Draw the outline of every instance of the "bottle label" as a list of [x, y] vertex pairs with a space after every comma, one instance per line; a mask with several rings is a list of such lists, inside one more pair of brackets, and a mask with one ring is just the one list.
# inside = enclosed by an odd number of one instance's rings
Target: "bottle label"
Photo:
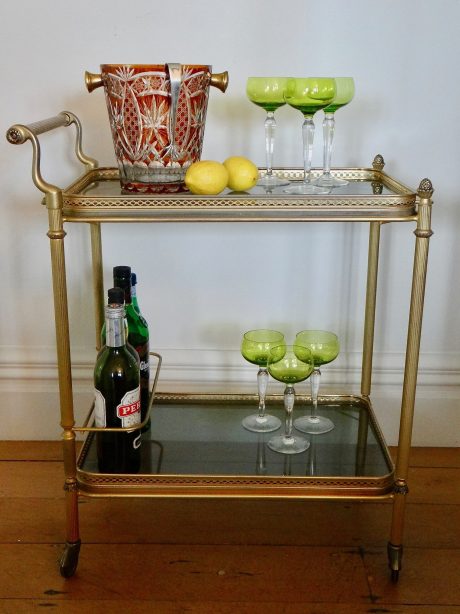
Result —
[[94, 389], [94, 404], [95, 426], [101, 428], [106, 427], [106, 406], [105, 399], [102, 393], [98, 389]]
[[140, 377], [149, 380], [150, 369], [149, 360], [149, 343], [148, 341], [144, 344], [140, 345], [135, 348], [139, 356], [140, 362]]
[[135, 389], [128, 392], [124, 395], [116, 409], [116, 415], [121, 421], [123, 427], [135, 426], [141, 422], [140, 404], [140, 386]]
[[[129, 427], [137, 425], [141, 422], [140, 402], [140, 386], [135, 389], [130, 391], [125, 394], [116, 408], [116, 415], [121, 421], [121, 427]], [[95, 426], [101, 428], [107, 427], [106, 410], [106, 401], [104, 396], [98, 389], [94, 389], [94, 396], [95, 402], [94, 406]]]

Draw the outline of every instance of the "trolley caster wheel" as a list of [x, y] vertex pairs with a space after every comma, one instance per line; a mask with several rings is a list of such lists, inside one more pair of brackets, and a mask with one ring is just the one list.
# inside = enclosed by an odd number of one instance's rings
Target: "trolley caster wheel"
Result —
[[402, 557], [403, 548], [402, 545], [396, 546], [388, 542], [387, 549], [389, 566], [391, 574], [391, 579], [392, 583], [397, 583], [399, 578], [399, 573], [401, 569]]
[[77, 540], [79, 541], [73, 543], [67, 542], [66, 543], [64, 551], [60, 559], [59, 565], [60, 567], [60, 574], [65, 578], [69, 578], [73, 576], [76, 570], [78, 564], [79, 554], [81, 544], [81, 540]]

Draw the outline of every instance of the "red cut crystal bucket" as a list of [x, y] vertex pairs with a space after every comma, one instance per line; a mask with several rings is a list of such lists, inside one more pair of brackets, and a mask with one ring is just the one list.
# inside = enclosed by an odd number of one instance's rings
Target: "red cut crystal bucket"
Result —
[[209, 86], [215, 86], [225, 92], [228, 82], [227, 72], [213, 75], [211, 65], [171, 64], [102, 64], [100, 76], [86, 72], [86, 84], [89, 92], [103, 84], [118, 167], [123, 192], [150, 193], [169, 193], [183, 191], [185, 174], [189, 166], [201, 158], [209, 91]]

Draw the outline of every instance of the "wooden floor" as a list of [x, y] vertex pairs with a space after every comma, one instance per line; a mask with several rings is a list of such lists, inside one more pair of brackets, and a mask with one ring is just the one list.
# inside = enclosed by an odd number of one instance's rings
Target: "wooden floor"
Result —
[[389, 580], [386, 555], [391, 505], [386, 503], [184, 500], [106, 499], [82, 499], [80, 506], [82, 545], [77, 575], [67, 581], [59, 575], [57, 561], [61, 552], [64, 533], [63, 476], [59, 442], [0, 442], [0, 613], [16, 614], [47, 611], [62, 613], [166, 613], [283, 614], [306, 613], [323, 614], [405, 612], [416, 614], [460, 612], [460, 449], [414, 448], [411, 460], [403, 565], [398, 585]]

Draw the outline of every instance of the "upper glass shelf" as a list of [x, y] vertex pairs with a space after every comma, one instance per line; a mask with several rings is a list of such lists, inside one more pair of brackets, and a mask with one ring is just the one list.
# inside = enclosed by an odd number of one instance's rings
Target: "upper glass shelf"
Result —
[[[416, 193], [379, 170], [362, 168], [333, 169], [334, 174], [349, 181], [348, 185], [332, 189], [329, 194], [304, 196], [286, 194], [280, 186], [269, 193], [263, 188], [258, 186], [247, 192], [232, 192], [227, 190], [216, 196], [206, 196], [194, 195], [187, 192], [170, 194], [123, 194], [120, 187], [118, 170], [114, 168], [101, 168], [90, 171], [65, 190], [63, 194], [63, 211], [66, 221], [272, 221], [306, 221], [310, 220], [363, 221], [379, 219], [387, 221], [405, 221], [414, 219], [416, 211]], [[275, 169], [276, 173], [292, 181], [302, 181], [302, 169]], [[313, 177], [320, 174], [321, 170], [313, 169]]]

